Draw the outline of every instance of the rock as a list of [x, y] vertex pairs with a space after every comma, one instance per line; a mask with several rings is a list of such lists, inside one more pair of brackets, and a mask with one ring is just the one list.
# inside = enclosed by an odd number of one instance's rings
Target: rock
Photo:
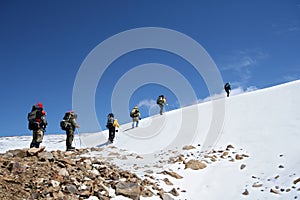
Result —
[[242, 194], [246, 196], [250, 194], [249, 193], [247, 189], [245, 189], [245, 190]]
[[171, 183], [170, 180], [168, 178], [164, 178], [163, 181], [168, 185], [173, 185], [172, 181]]
[[257, 188], [259, 187], [262, 187], [264, 185], [261, 183], [255, 183], [251, 186]]
[[7, 168], [11, 173], [16, 174], [20, 174], [24, 172], [25, 171], [25, 167], [23, 166], [18, 162], [10, 162], [7, 167]]
[[136, 183], [128, 182], [120, 182], [116, 184], [116, 192], [115, 190], [116, 195], [122, 195], [126, 197], [130, 198], [134, 200], [139, 200], [140, 198], [141, 191], [141, 187]]
[[144, 189], [141, 193], [141, 196], [144, 197], [152, 197], [154, 195], [152, 191], [148, 189]]
[[242, 164], [240, 167], [241, 171], [242, 170], [247, 166], [244, 164]]
[[60, 186], [60, 182], [55, 180], [52, 180], [50, 181], [52, 186], [55, 187], [56, 187]]
[[53, 157], [52, 153], [48, 152], [40, 152], [42, 153], [38, 153], [38, 157], [40, 161], [48, 161], [53, 162], [54, 161], [54, 157]]
[[184, 150], [189, 150], [196, 149], [194, 146], [190, 145], [187, 145], [182, 148]]
[[280, 194], [278, 193], [280, 192], [275, 189], [272, 188], [271, 187], [270, 192], [276, 194]]
[[225, 151], [226, 152], [222, 152], [224, 153], [219, 157], [223, 158], [229, 155], [229, 152]]
[[279, 166], [277, 167], [281, 169], [285, 167], [283, 165], [279, 165]]
[[27, 155], [28, 148], [23, 148], [25, 149], [20, 149], [10, 150], [6, 152], [6, 154], [10, 154], [14, 157], [25, 158]]
[[170, 191], [168, 192], [174, 196], [179, 196], [179, 194], [175, 188], [174, 188]]
[[174, 198], [173, 198], [169, 195], [164, 193], [164, 194], [161, 195], [161, 199], [164, 200], [174, 200]]
[[229, 145], [227, 145], [226, 150], [229, 150], [234, 148], [231, 144]]
[[188, 161], [185, 165], [185, 169], [189, 168], [194, 170], [198, 170], [203, 169], [206, 167], [206, 164], [200, 161], [196, 160], [192, 160]]
[[69, 174], [66, 168], [62, 168], [60, 169], [58, 174], [61, 176], [65, 176], [63, 177], [69, 176]]
[[160, 173], [163, 174], [171, 176], [177, 179], [181, 179], [184, 178], [175, 172], [171, 171], [166, 171], [166, 170]]
[[77, 189], [76, 186], [69, 184], [71, 185], [67, 185], [66, 184], [65, 189], [64, 191], [67, 193], [69, 193], [73, 194], [77, 193]]
[[31, 156], [35, 156], [36, 155], [40, 152], [43, 152], [45, 150], [45, 146], [42, 146], [38, 148], [31, 148], [27, 150], [27, 155]]
[[75, 151], [67, 151], [63, 154], [66, 156], [70, 156], [75, 154]]
[[298, 184], [296, 183], [300, 182], [300, 178], [298, 178], [294, 180], [293, 183], [294, 184]]
[[235, 159], [238, 160], [242, 160], [243, 158], [243, 156], [238, 154], [236, 154]]

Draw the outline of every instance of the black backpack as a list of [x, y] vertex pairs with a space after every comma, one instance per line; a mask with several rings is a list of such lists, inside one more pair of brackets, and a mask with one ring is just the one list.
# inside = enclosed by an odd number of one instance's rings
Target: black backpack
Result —
[[107, 122], [106, 126], [107, 128], [111, 128], [113, 125], [114, 121], [114, 117], [113, 113], [109, 113], [107, 117]]
[[31, 130], [36, 130], [40, 129], [40, 121], [36, 120], [38, 119], [41, 119], [42, 114], [42, 110], [40, 109], [34, 109], [30, 112], [29, 112], [27, 117], [28, 121], [28, 129]]
[[157, 104], [162, 104], [163, 102], [163, 100], [164, 96], [162, 95], [160, 95], [157, 99]]

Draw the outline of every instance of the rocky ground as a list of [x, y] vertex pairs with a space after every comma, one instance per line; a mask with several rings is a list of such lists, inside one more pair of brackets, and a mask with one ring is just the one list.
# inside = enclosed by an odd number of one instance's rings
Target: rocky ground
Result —
[[[211, 150], [208, 152], [202, 152], [196, 147], [188, 145], [179, 150], [164, 152], [156, 155], [157, 159], [154, 163], [147, 165], [140, 165], [129, 159], [144, 160], [142, 156], [126, 152], [113, 146], [102, 148], [93, 148], [79, 149], [75, 151], [65, 152], [59, 150], [50, 152], [45, 151], [45, 147], [28, 149], [22, 149], [10, 150], [3, 154], [0, 154], [0, 200], [23, 199], [59, 199], [64, 200], [87, 199], [93, 197], [93, 199], [107, 200], [120, 195], [136, 200], [142, 197], [155, 197], [165, 200], [170, 200], [178, 198], [181, 193], [190, 192], [173, 184], [172, 180], [179, 180], [185, 178], [173, 170], [168, 166], [175, 166], [179, 169], [190, 170], [202, 170], [217, 162], [239, 162], [241, 172], [248, 166], [242, 162], [250, 157], [248, 154], [241, 150], [236, 150], [231, 144], [223, 149]], [[248, 178], [253, 180], [252, 189], [269, 190], [270, 193], [281, 193], [296, 189], [296, 185], [300, 180], [295, 178], [293, 182], [294, 186], [290, 188], [284, 188], [279, 186], [272, 188], [267, 188], [263, 186], [267, 185], [258, 177], [254, 176]], [[241, 191], [241, 195], [249, 195], [251, 188], [246, 186], [245, 191]], [[124, 164], [117, 165], [115, 160], [124, 161]], [[166, 188], [162, 185], [167, 185], [169, 189], [165, 192]]]

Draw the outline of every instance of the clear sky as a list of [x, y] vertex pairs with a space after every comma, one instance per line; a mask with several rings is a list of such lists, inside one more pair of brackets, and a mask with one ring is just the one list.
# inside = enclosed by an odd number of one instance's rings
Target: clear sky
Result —
[[[232, 88], [241, 91], [264, 88], [290, 81], [300, 79], [300, 1], [294, 0], [215, 1], [180, 1], [176, 0], [168, 1], [123, 1], [119, 0], [107, 1], [61, 1], [57, 0], [51, 1], [27, 0], [29, 1], [1, 0], [0, 5], [0, 86], [1, 96], [0, 113], [1, 127], [0, 136], [17, 135], [29, 135], [31, 131], [27, 130], [27, 115], [33, 104], [39, 101], [43, 103], [46, 111], [49, 124], [46, 134], [51, 133], [62, 133], [59, 127], [59, 122], [63, 116], [65, 111], [72, 109], [72, 92], [77, 73], [88, 54], [100, 43], [117, 34], [127, 30], [145, 27], [161, 27], [177, 31], [186, 35], [200, 43], [213, 60], [218, 68], [224, 82], [231, 82]], [[209, 96], [208, 90], [201, 76], [197, 76], [191, 64], [178, 56], [171, 53], [155, 49], [145, 49], [128, 53], [115, 60], [104, 73], [99, 82], [97, 89], [95, 106], [100, 125], [104, 125], [107, 113], [111, 111], [111, 95], [115, 85], [125, 73], [137, 66], [148, 63], [160, 63], [174, 68], [188, 80], [196, 93], [198, 99], [204, 99]], [[171, 110], [179, 107], [178, 99], [170, 88], [162, 87], [158, 84], [141, 85], [132, 95], [127, 110], [136, 105], [141, 105], [142, 116], [145, 117], [149, 114], [156, 114], [157, 110], [149, 109], [158, 94], [165, 94], [168, 98], [169, 105], [166, 109]], [[130, 117], [120, 119], [121, 122], [128, 122]], [[186, 105], [192, 104], [193, 100], [182, 103]], [[107, 49], [108, 52], [115, 49]]]

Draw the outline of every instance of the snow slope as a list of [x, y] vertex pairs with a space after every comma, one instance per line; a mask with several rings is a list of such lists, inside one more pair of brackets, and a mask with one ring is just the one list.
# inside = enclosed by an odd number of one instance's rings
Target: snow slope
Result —
[[[76, 135], [75, 143], [76, 147], [98, 147], [104, 149], [100, 155], [92, 152], [86, 156], [98, 156], [102, 158], [106, 158], [120, 166], [136, 172], [139, 176], [144, 176], [146, 172], [151, 174], [159, 179], [163, 179], [164, 175], [155, 173], [165, 169], [177, 171], [184, 179], [168, 178], [175, 184], [169, 187], [160, 181], [160, 185], [168, 191], [174, 187], [182, 191], [176, 199], [187, 199], [191, 200], [202, 199], [212, 200], [221, 199], [300, 199], [300, 183], [293, 184], [294, 179], [300, 178], [300, 147], [299, 143], [300, 135], [300, 80], [289, 83], [213, 101], [191, 106], [165, 113], [163, 116], [156, 115], [146, 119], [142, 119], [138, 128], [130, 129], [131, 123], [122, 125], [117, 135], [114, 144], [106, 146], [107, 130], [99, 133]], [[179, 163], [171, 164], [161, 161], [175, 155], [182, 154], [191, 158], [199, 158], [204, 160], [203, 155], [217, 149], [225, 149], [228, 144], [234, 145], [233, 157], [236, 153], [243, 153], [250, 156], [245, 159], [233, 162], [221, 159], [213, 163], [209, 163], [205, 169], [197, 171], [189, 169], [184, 169], [184, 165]], [[10, 149], [28, 147], [31, 137], [26, 136], [22, 137], [0, 137], [0, 152]], [[65, 135], [46, 135], [44, 144], [48, 150], [60, 149], [65, 150]], [[183, 151], [182, 146], [192, 144], [197, 148], [195, 150]], [[221, 124], [220, 131], [216, 133], [213, 126]], [[250, 193], [247, 195], [241, 195], [246, 189]], [[225, 116], [220, 118], [213, 117], [217, 114]], [[125, 199], [127, 198], [118, 196], [113, 199]], [[253, 184], [261, 184], [261, 187], [253, 187]], [[271, 189], [279, 192], [279, 194], [271, 193]], [[159, 199], [157, 196], [144, 199]], [[213, 109], [220, 108], [220, 113]], [[127, 156], [127, 159], [122, 159], [122, 156]], [[215, 119], [220, 121], [215, 124]], [[240, 168], [243, 163], [244, 169]]]

